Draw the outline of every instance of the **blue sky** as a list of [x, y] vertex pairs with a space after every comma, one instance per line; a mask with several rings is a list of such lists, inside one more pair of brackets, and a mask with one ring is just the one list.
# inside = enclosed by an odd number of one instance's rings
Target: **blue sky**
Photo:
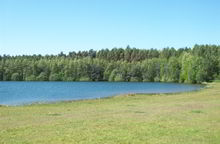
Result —
[[62, 51], [67, 54], [70, 51], [88, 50], [91, 49], [98, 50], [103, 48], [124, 47], [128, 46], [140, 48], [156, 48], [161, 49], [168, 46], [178, 48], [187, 46], [191, 47], [195, 44], [220, 44], [220, 0], [0, 0], [0, 55], [5, 54], [15, 55], [22, 54], [56, 54]]

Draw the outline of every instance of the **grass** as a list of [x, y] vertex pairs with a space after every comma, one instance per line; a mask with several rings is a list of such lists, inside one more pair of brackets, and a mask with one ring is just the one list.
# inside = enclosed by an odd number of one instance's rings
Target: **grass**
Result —
[[146, 95], [142, 94], [117, 96], [115, 97], [97, 100], [87, 100], [68, 102], [62, 102], [51, 104], [38, 104], [14, 107], [0, 107], [0, 143], [3, 144], [36, 144], [40, 143], [55, 144], [65, 143], [88, 144], [156, 144], [220, 144], [220, 83], [210, 83], [209, 87], [200, 91], [175, 94], [168, 94]]

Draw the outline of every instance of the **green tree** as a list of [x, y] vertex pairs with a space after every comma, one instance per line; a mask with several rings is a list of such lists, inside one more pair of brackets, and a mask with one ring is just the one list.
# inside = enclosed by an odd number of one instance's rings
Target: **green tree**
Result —
[[37, 76], [36, 80], [41, 81], [48, 81], [49, 80], [47, 74], [45, 72], [41, 72], [39, 76]]
[[18, 74], [20, 73], [13, 73], [11, 77], [11, 80], [14, 81], [20, 81], [21, 79], [20, 75]]
[[49, 78], [50, 81], [61, 81], [62, 79], [62, 77], [58, 74], [51, 74]]
[[159, 81], [160, 79], [160, 64], [158, 60], [159, 59], [154, 59], [156, 58], [148, 60], [147, 60], [142, 63], [142, 69], [143, 81], [148, 81], [152, 82], [155, 81]]
[[139, 63], [132, 63], [131, 65], [130, 72], [129, 70], [128, 74], [130, 77], [130, 81], [142, 81], [142, 76], [141, 67]]
[[174, 82], [178, 82], [180, 77], [181, 65], [180, 67], [179, 59], [175, 57], [171, 57], [169, 60], [168, 66], [169, 68], [169, 81]]
[[193, 56], [189, 53], [185, 52], [185, 54], [184, 52], [181, 60], [181, 67], [180, 78], [180, 82], [184, 82], [189, 83], [195, 78], [192, 78], [196, 75], [192, 74], [193, 70], [192, 64], [193, 60]]
[[114, 69], [111, 74], [109, 78], [109, 81], [124, 81], [122, 73], [117, 69]]

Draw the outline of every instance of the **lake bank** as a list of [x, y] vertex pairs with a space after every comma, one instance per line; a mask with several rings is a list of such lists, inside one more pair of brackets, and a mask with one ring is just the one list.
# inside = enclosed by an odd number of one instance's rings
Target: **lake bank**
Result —
[[207, 84], [210, 87], [197, 91], [174, 94], [136, 95], [126, 95], [94, 100], [86, 100], [66, 102], [62, 102], [51, 104], [30, 105], [15, 107], [0, 107], [0, 143], [75, 143], [145, 143], [156, 144], [162, 143], [166, 144], [173, 143], [202, 144], [209, 144], [207, 143], [218, 144], [220, 140], [220, 83]]

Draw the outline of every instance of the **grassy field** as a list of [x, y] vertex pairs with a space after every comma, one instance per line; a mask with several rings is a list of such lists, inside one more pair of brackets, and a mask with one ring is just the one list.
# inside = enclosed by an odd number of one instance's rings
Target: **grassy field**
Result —
[[14, 144], [19, 143], [30, 144], [34, 143], [57, 144], [71, 143], [88, 144], [170, 144], [220, 144], [220, 83], [210, 83], [208, 87], [200, 91], [194, 92], [189, 92], [177, 94], [140, 95], [127, 95], [97, 100], [90, 100], [67, 102], [63, 102], [52, 104], [44, 104], [24, 106], [14, 107], [0, 107], [0, 144]]

